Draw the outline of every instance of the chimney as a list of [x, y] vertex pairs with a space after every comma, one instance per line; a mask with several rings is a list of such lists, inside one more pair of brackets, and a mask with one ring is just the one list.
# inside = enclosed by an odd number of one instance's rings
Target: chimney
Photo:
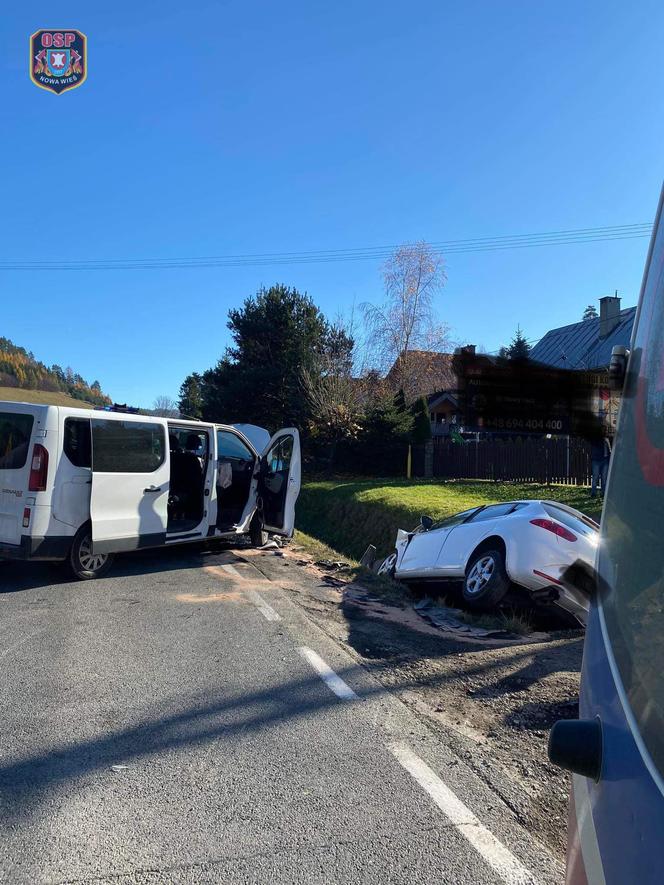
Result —
[[600, 333], [600, 339], [604, 339], [608, 337], [618, 324], [620, 320], [620, 309], [621, 299], [617, 295], [613, 296], [605, 296], [599, 299], [600, 307], [600, 323], [599, 327]]
[[461, 349], [464, 353], [475, 356], [476, 352], [476, 345], [472, 344], [466, 344], [468, 345], [464, 345]]

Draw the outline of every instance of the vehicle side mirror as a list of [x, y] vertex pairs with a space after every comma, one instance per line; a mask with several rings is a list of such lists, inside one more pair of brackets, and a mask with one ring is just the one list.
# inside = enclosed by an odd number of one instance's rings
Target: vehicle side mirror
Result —
[[425, 531], [430, 530], [434, 523], [433, 519], [430, 517], [422, 514], [420, 522], [422, 527]]
[[584, 776], [597, 782], [600, 778], [602, 767], [603, 743], [602, 726], [598, 719], [591, 720], [560, 720], [554, 724], [549, 734], [548, 753], [550, 762], [571, 772]]
[[623, 389], [626, 374], [628, 358], [630, 353], [629, 349], [624, 346], [614, 346], [611, 353], [609, 368], [609, 386], [611, 390], [620, 391]]

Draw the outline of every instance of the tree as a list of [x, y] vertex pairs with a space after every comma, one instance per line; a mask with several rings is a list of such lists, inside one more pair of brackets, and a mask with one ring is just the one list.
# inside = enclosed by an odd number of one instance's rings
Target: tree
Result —
[[531, 348], [519, 325], [516, 331], [509, 346], [500, 348], [499, 356], [512, 360], [527, 359], [529, 356]]
[[355, 439], [344, 441], [340, 448], [339, 466], [351, 472], [360, 473], [376, 476], [404, 475], [406, 468], [406, 457], [413, 427], [413, 417], [409, 410], [400, 409], [393, 396], [386, 395], [369, 405], [362, 419], [362, 426]]
[[431, 438], [431, 424], [429, 408], [426, 398], [423, 396], [414, 401], [411, 407], [411, 412], [413, 416], [413, 427], [412, 436], [414, 444], [420, 444], [425, 442]]
[[585, 321], [590, 319], [594, 319], [598, 318], [598, 314], [596, 309], [594, 305], [590, 304], [585, 308], [583, 313], [582, 320]]
[[180, 388], [178, 407], [181, 414], [188, 417], [197, 419], [202, 417], [203, 411], [203, 377], [198, 373], [194, 372], [185, 378]]
[[446, 279], [443, 260], [428, 243], [423, 242], [399, 247], [383, 266], [385, 298], [381, 305], [363, 304], [362, 308], [367, 328], [367, 344], [373, 364], [385, 373], [392, 367], [394, 386], [405, 388], [407, 395], [413, 386], [413, 375], [416, 370], [416, 361], [409, 357], [412, 350], [440, 350], [447, 341], [448, 327], [437, 320], [434, 308], [435, 294], [442, 289]]
[[179, 412], [177, 404], [172, 398], [166, 395], [160, 395], [155, 398], [153, 405], [153, 414], [161, 417], [170, 418], [175, 418], [179, 416]]
[[317, 374], [321, 372], [321, 360], [326, 356], [342, 363], [353, 344], [330, 325], [310, 297], [284, 285], [275, 285], [267, 289], [260, 289], [256, 296], [247, 299], [242, 308], [229, 311], [228, 327], [234, 341], [216, 366], [203, 374], [203, 416], [210, 420], [250, 422], [274, 429], [291, 424], [305, 430], [311, 416], [311, 404], [301, 389], [303, 373]]

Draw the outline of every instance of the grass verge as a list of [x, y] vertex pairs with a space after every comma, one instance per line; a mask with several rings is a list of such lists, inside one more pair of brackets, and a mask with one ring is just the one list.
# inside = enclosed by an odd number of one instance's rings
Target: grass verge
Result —
[[439, 519], [474, 506], [508, 500], [542, 498], [563, 502], [582, 511], [595, 519], [599, 519], [601, 505], [589, 498], [589, 491], [586, 487], [470, 481], [411, 480], [381, 479], [369, 480], [311, 480], [303, 485], [297, 505], [298, 529], [354, 560], [359, 559], [370, 543], [376, 544], [379, 556], [392, 551], [397, 528], [412, 529], [423, 514]]
[[0, 401], [23, 402], [51, 405], [67, 406], [77, 408], [92, 409], [95, 407], [90, 403], [76, 399], [60, 392], [36, 390], [0, 386]]

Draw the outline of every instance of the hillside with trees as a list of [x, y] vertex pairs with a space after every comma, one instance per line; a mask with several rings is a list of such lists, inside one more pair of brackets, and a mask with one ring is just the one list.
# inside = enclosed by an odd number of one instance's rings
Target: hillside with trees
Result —
[[[53, 401], [53, 394], [61, 394], [74, 400], [95, 405], [106, 405], [111, 403], [111, 399], [103, 393], [99, 382], [95, 380], [90, 384], [70, 367], [63, 368], [58, 365], [47, 366], [36, 358], [33, 353], [15, 344], [7, 338], [0, 336], [0, 388], [6, 388], [30, 391], [39, 391], [50, 394], [49, 401]], [[34, 392], [29, 399], [35, 401]]]

